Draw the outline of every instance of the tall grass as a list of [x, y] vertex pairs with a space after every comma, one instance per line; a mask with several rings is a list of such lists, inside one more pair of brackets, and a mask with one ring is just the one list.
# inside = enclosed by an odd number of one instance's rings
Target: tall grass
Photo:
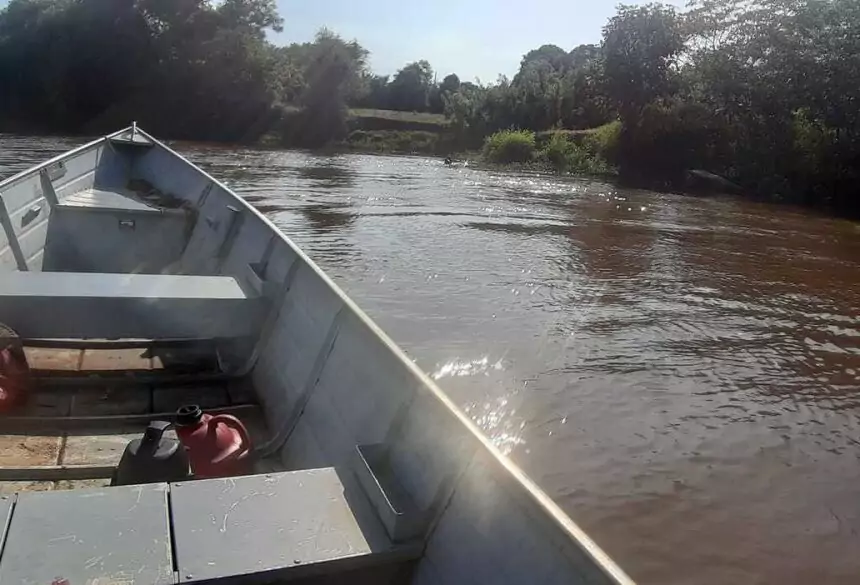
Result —
[[505, 130], [494, 133], [485, 140], [484, 147], [484, 155], [489, 161], [502, 164], [517, 163], [525, 163], [530, 161], [535, 157], [536, 145], [534, 132], [522, 130]]
[[622, 128], [622, 123], [617, 120], [593, 129], [584, 134], [582, 142], [583, 146], [590, 152], [604, 160], [613, 163], [617, 160]]
[[584, 139], [582, 144], [573, 141], [565, 132], [556, 132], [550, 138], [539, 153], [539, 157], [558, 173], [569, 173], [591, 175], [601, 175], [613, 173], [613, 169], [597, 151], [596, 143], [589, 146]]

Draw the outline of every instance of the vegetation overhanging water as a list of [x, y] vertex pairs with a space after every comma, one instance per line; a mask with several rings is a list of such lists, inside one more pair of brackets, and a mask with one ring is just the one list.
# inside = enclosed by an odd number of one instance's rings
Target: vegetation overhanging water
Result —
[[323, 29], [313, 42], [277, 47], [267, 40], [267, 31], [282, 29], [274, 0], [183, 1], [11, 0], [0, 15], [0, 130], [98, 134], [124, 126], [132, 119], [161, 137], [314, 147], [336, 144], [355, 150], [449, 153], [484, 149], [486, 157], [500, 161], [497, 131], [538, 132], [532, 152], [513, 146], [518, 162], [538, 161], [562, 172], [616, 173], [632, 183], [734, 190], [746, 196], [793, 202], [852, 216], [860, 213], [860, 95], [860, 6], [855, 0], [694, 0], [683, 13], [667, 5], [621, 6], [603, 28], [601, 43], [568, 49], [546, 44], [525, 54], [515, 77], [486, 85], [462, 80], [453, 72], [437, 83], [430, 63], [421, 60], [405, 65], [393, 78], [372, 74], [367, 65], [368, 52], [360, 44]]

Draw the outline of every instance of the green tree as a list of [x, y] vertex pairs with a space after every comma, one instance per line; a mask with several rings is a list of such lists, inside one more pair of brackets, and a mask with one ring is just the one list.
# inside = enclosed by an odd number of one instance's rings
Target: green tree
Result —
[[221, 4], [217, 6], [217, 11], [224, 16], [230, 28], [239, 28], [262, 39], [266, 29], [270, 29], [280, 33], [283, 29], [283, 20], [278, 13], [275, 0], [223, 0]]
[[347, 132], [347, 102], [360, 91], [362, 77], [365, 69], [368, 52], [355, 41], [348, 42], [327, 29], [322, 29], [317, 34], [314, 42], [304, 47], [304, 77], [307, 85], [299, 100], [304, 109], [298, 128], [289, 128], [294, 134], [291, 141], [310, 147], [321, 146], [333, 140], [343, 139]]
[[487, 125], [483, 110], [487, 100], [487, 90], [474, 84], [466, 83], [460, 85], [457, 91], [445, 94], [444, 99], [444, 112], [450, 121], [450, 126], [455, 135], [458, 143], [473, 147], [482, 144]]
[[775, 196], [806, 204], [830, 206], [847, 213], [859, 213], [857, 160], [860, 156], [860, 38], [860, 5], [849, 0], [762, 0], [744, 4], [727, 0], [695, 1], [686, 22], [692, 35], [690, 65], [686, 73], [693, 97], [705, 103], [722, 121], [728, 145], [722, 158], [727, 173], [762, 196]]
[[460, 88], [460, 78], [455, 74], [450, 74], [445, 77], [441, 83], [436, 86], [431, 87], [428, 101], [429, 111], [436, 113], [443, 113], [445, 110], [445, 97], [455, 92]]
[[269, 117], [274, 97], [271, 90], [273, 56], [265, 37], [265, 28], [281, 26], [273, 3], [265, 0], [227, 0], [216, 5], [200, 0], [13, 0], [0, 14], [0, 84], [4, 89], [0, 101], [4, 119], [13, 123], [70, 132], [99, 132], [135, 117], [154, 131], [174, 136], [210, 139], [244, 139]]
[[621, 6], [604, 28], [601, 45], [581, 45], [571, 50], [545, 44], [523, 55], [516, 76], [483, 86], [448, 75], [437, 85], [430, 63], [420, 61], [406, 65], [391, 79], [368, 72], [366, 49], [323, 29], [313, 42], [277, 47], [267, 40], [267, 32], [283, 27], [274, 0], [11, 0], [0, 12], [0, 129], [97, 133], [136, 119], [156, 133], [172, 137], [252, 141], [267, 133], [280, 132], [288, 145], [319, 146], [346, 136], [346, 104], [420, 111], [444, 111], [459, 145], [476, 149], [492, 134], [514, 143], [521, 133], [499, 131], [601, 127], [572, 143], [567, 132], [554, 133], [542, 156], [570, 169], [590, 169], [600, 155], [616, 164], [623, 175], [660, 184], [681, 182], [687, 169], [700, 168], [723, 174], [756, 195], [833, 208], [842, 213], [860, 215], [860, 4], [857, 0], [694, 0], [682, 15], [663, 5]]
[[457, 91], [460, 87], [461, 83], [460, 79], [457, 75], [452, 73], [445, 77], [440, 85], [440, 92], [444, 95], [448, 93], [452, 93]]
[[597, 127], [607, 123], [614, 118], [615, 112], [606, 95], [601, 47], [595, 45], [581, 45], [574, 48], [568, 55], [568, 69], [564, 79], [563, 100], [561, 105], [562, 117], [561, 121], [562, 125], [569, 128], [584, 129]]
[[389, 81], [389, 76], [365, 73], [362, 80], [361, 89], [355, 100], [355, 105], [362, 107], [380, 109], [388, 109], [390, 100]]
[[643, 6], [620, 5], [617, 12], [603, 29], [604, 72], [608, 97], [614, 102], [625, 122], [634, 122], [643, 108], [655, 100], [672, 94], [675, 89], [674, 76], [678, 58], [684, 48], [684, 31], [681, 20], [672, 8], [657, 3]]
[[389, 86], [391, 107], [396, 110], [407, 111], [426, 111], [428, 107], [428, 101], [433, 81], [433, 69], [425, 59], [407, 65], [397, 72]]

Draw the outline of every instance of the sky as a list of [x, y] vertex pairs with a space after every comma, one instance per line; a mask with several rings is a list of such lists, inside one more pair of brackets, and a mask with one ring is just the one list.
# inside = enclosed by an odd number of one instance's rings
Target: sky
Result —
[[[370, 67], [378, 74], [392, 74], [409, 62], [427, 59], [441, 79], [449, 73], [457, 73], [462, 80], [493, 82], [500, 73], [512, 77], [518, 69], [521, 57], [530, 50], [545, 44], [555, 44], [567, 50], [584, 43], [595, 43], [600, 41], [602, 26], [615, 13], [616, 0], [391, 0], [277, 0], [279, 11], [285, 22], [283, 33], [270, 34], [270, 40], [278, 44], [309, 41], [320, 28], [325, 26], [349, 40], [356, 39], [370, 51]], [[662, 0], [681, 8], [687, 0]], [[630, 4], [640, 4], [642, 0], [625, 0]], [[9, 0], [0, 0], [1, 9]]]
[[[325, 26], [349, 40], [355, 39], [370, 51], [370, 67], [378, 74], [393, 74], [407, 63], [421, 59], [428, 60], [440, 79], [449, 73], [456, 73], [463, 80], [493, 82], [500, 73], [511, 77], [518, 70], [521, 57], [530, 50], [545, 44], [555, 44], [567, 50], [584, 43], [597, 43], [600, 39], [603, 25], [615, 12], [616, 0], [424, 0], [277, 0], [279, 11], [285, 22], [283, 32], [269, 37], [276, 44], [310, 41], [318, 29]], [[664, 0], [665, 3], [683, 7], [687, 0]], [[628, 5], [642, 2], [627, 0]]]

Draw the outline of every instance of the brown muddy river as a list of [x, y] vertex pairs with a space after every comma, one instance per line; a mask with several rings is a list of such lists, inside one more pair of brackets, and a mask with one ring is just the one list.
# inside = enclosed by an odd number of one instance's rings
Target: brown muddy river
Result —
[[[641, 584], [860, 584], [860, 225], [797, 210], [725, 199], [706, 199], [624, 189], [588, 181], [445, 167], [434, 159], [236, 150], [180, 144], [178, 148], [250, 200], [308, 252], [519, 464]], [[0, 175], [7, 176], [79, 141], [0, 136]]]

